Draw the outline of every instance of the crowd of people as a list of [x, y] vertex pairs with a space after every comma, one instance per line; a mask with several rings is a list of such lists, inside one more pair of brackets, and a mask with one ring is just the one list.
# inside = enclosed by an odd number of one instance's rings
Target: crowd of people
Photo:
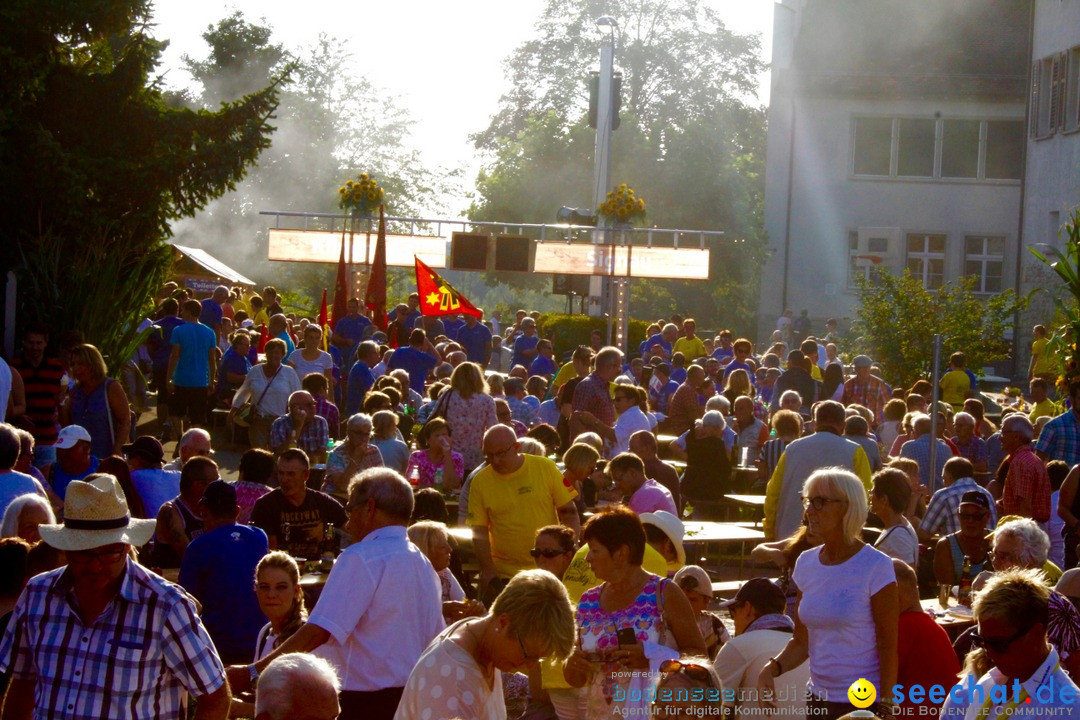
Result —
[[[0, 368], [0, 588], [3, 718], [463, 718], [596, 719], [622, 715], [785, 714], [837, 718], [867, 707], [880, 718], [899, 713], [973, 717], [1078, 707], [1080, 668], [1080, 381], [1054, 399], [1045, 329], [1037, 328], [1027, 408], [992, 406], [957, 350], [940, 380], [893, 388], [870, 356], [850, 354], [834, 320], [816, 337], [806, 317], [785, 313], [765, 346], [723, 330], [701, 337], [694, 319], [676, 316], [653, 325], [629, 355], [592, 332], [589, 344], [566, 348], [523, 309], [509, 319], [422, 315], [415, 293], [379, 328], [352, 301], [331, 327], [285, 313], [272, 286], [257, 294], [221, 286], [201, 301], [172, 284], [163, 288], [138, 355], [113, 379], [99, 350], [75, 332], [54, 339], [45, 327], [26, 326], [18, 354]], [[686, 522], [727, 520], [737, 491], [764, 495], [763, 541], [748, 557], [755, 576], [719, 603], [712, 585], [725, 568], [687, 558]], [[967, 629], [952, 638], [925, 608], [929, 598], [967, 621]], [[214, 444], [245, 448], [235, 468], [218, 466]], [[848, 693], [855, 681], [873, 684], [877, 696], [865, 704]], [[1024, 698], [990, 692], [1016, 683]], [[156, 403], [155, 419], [146, 412], [148, 387]]]

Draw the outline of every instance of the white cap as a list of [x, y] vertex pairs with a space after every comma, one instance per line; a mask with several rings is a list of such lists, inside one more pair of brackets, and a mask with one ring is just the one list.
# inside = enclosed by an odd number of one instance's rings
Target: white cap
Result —
[[75, 446], [77, 442], [82, 441], [91, 442], [91, 437], [86, 429], [78, 425], [73, 424], [63, 428], [59, 433], [56, 441], [54, 447], [58, 449], [69, 449]]

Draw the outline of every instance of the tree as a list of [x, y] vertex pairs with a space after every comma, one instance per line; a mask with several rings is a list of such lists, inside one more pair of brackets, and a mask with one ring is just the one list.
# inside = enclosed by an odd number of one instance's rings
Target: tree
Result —
[[933, 352], [933, 335], [943, 334], [943, 358], [958, 350], [965, 354], [967, 367], [978, 368], [1009, 356], [1009, 344], [1004, 338], [1006, 329], [1011, 327], [1014, 315], [1027, 303], [1011, 290], [989, 297], [976, 295], [974, 278], [963, 277], [934, 291], [928, 289], [906, 269], [901, 276], [885, 272], [875, 273], [872, 279], [859, 281], [859, 305], [852, 331], [855, 336], [854, 349], [870, 355], [880, 364], [889, 380], [904, 387], [930, 375]]
[[272, 27], [248, 21], [238, 12], [208, 27], [203, 36], [210, 49], [205, 59], [185, 58], [186, 67], [198, 83], [197, 101], [207, 108], [216, 105], [223, 91], [257, 85], [286, 65], [293, 68], [290, 85], [283, 89], [271, 146], [235, 193], [219, 200], [197, 217], [176, 227], [176, 233], [185, 243], [204, 248], [258, 280], [293, 288], [314, 301], [334, 281], [330, 265], [270, 263], [267, 259], [267, 217], [260, 217], [259, 211], [337, 212], [337, 189], [344, 179], [365, 171], [375, 176], [386, 191], [387, 214], [418, 216], [446, 211], [443, 200], [459, 174], [425, 166], [418, 150], [408, 146], [413, 121], [396, 100], [353, 71], [356, 61], [341, 40], [322, 34], [313, 47], [290, 50], [271, 42]]
[[593, 19], [604, 14], [616, 17], [620, 30], [615, 59], [624, 76], [620, 128], [612, 138], [612, 182], [628, 182], [649, 203], [649, 223], [656, 226], [724, 230], [725, 238], [713, 244], [708, 293], [699, 281], [633, 280], [644, 300], [631, 306], [637, 316], [668, 314], [667, 302], [652, 303], [662, 285], [680, 310], [696, 315], [703, 324], [717, 322], [750, 332], [756, 311], [758, 270], [764, 255], [762, 209], [765, 131], [765, 110], [747, 104], [762, 68], [757, 38], [733, 34], [701, 0], [612, 0], [549, 0], [539, 20], [537, 37], [521, 45], [505, 63], [511, 85], [489, 127], [472, 138], [489, 160], [477, 179], [477, 199], [469, 210], [471, 219], [551, 222], [560, 205], [587, 207], [592, 203], [594, 131], [587, 125], [587, 70], [594, 66], [598, 41]]
[[277, 86], [272, 82], [240, 100], [223, 104], [215, 112], [168, 107], [158, 79], [151, 77], [164, 45], [149, 35], [150, 3], [145, 0], [102, 0], [92, 3], [73, 3], [62, 0], [9, 0], [0, 7], [0, 17], [6, 29], [0, 41], [0, 206], [5, 217], [6, 241], [0, 245], [3, 266], [16, 268], [21, 288], [19, 320], [44, 322], [56, 332], [78, 328], [104, 352], [112, 370], [127, 360], [133, 350], [136, 328], [172, 260], [165, 242], [173, 220], [194, 215], [201, 207], [233, 188], [269, 141], [269, 118], [277, 102]]

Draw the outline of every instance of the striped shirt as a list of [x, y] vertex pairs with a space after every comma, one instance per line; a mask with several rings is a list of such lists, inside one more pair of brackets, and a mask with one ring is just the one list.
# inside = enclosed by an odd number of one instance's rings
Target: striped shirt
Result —
[[33, 366], [21, 356], [13, 358], [11, 368], [18, 371], [23, 381], [26, 400], [26, 415], [33, 425], [33, 434], [36, 445], [53, 445], [59, 432], [57, 395], [62, 391], [61, 380], [64, 374], [64, 370], [58, 359], [45, 357], [37, 367]]
[[32, 578], [17, 603], [0, 644], [0, 671], [10, 671], [14, 679], [36, 681], [34, 719], [61, 718], [68, 720], [174, 719], [184, 717], [186, 692], [201, 698], [225, 685], [224, 669], [189, 597], [181, 589], [129, 560], [117, 596], [91, 625], [85, 627], [75, 607], [74, 591], [65, 567]]
[[1035, 450], [1043, 453], [1051, 460], [1063, 460], [1071, 466], [1080, 463], [1080, 417], [1075, 409], [1057, 416], [1044, 427], [1034, 445]]
[[957, 515], [961, 498], [964, 493], [971, 491], [978, 491], [985, 495], [988, 501], [990, 514], [988, 528], [995, 528], [997, 523], [997, 514], [994, 499], [990, 492], [981, 487], [971, 478], [959, 478], [951, 485], [938, 490], [933, 494], [920, 524], [920, 529], [931, 534], [951, 535], [960, 531], [960, 521]]

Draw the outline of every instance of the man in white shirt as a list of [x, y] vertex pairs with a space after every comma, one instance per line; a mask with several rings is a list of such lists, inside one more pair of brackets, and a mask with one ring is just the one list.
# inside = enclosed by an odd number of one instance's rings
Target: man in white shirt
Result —
[[392, 720], [409, 674], [429, 642], [444, 629], [440, 582], [428, 558], [407, 539], [406, 528], [414, 506], [412, 489], [404, 478], [389, 468], [371, 468], [355, 478], [349, 486], [349, 530], [356, 541], [340, 555], [306, 624], [276, 650], [253, 665], [229, 667], [231, 687], [247, 688], [275, 657], [292, 652], [313, 652], [329, 661], [342, 677], [341, 720]]
[[973, 609], [978, 631], [973, 637], [976, 646], [984, 648], [988, 659], [994, 664], [990, 671], [977, 680], [970, 674], [950, 690], [940, 717], [961, 718], [1021, 716], [1052, 716], [1071, 717], [1080, 702], [1080, 689], [1063, 669], [1056, 649], [1048, 643], [1046, 635], [1049, 615], [1049, 592], [1038, 570], [1012, 569], [998, 572], [976, 596]]
[[[615, 389], [612, 401], [617, 418], [613, 426], [609, 426], [587, 411], [581, 413], [582, 423], [586, 429], [597, 433], [604, 439], [605, 456], [610, 459], [629, 450], [629, 440], [632, 435], [640, 430], [651, 431], [652, 427], [648, 418], [639, 407], [640, 396], [638, 387], [627, 384], [618, 384]], [[639, 391], [644, 394], [644, 388]]]

